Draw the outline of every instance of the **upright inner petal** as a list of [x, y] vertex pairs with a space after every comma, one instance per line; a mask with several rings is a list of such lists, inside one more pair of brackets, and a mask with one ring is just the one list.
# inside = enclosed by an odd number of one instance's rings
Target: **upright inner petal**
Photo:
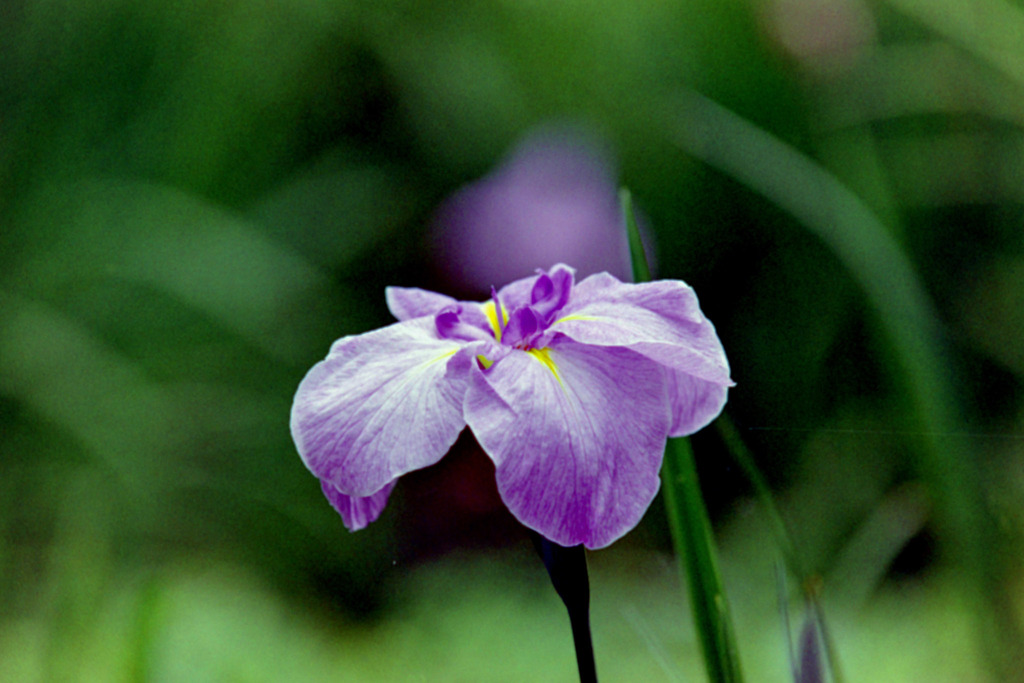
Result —
[[529, 349], [533, 341], [542, 329], [543, 324], [538, 315], [531, 306], [523, 306], [513, 311], [503, 333], [502, 344], [522, 349]]
[[546, 326], [550, 324], [559, 310], [568, 303], [573, 285], [573, 272], [565, 266], [555, 266], [550, 274], [540, 273], [531, 292], [531, 306]]

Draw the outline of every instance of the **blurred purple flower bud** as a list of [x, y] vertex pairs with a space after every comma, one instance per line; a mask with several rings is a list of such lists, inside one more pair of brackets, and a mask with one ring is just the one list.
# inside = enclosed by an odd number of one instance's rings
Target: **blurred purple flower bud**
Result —
[[794, 645], [787, 601], [787, 593], [784, 568], [780, 564], [776, 566], [779, 594], [779, 602], [782, 619], [784, 624], [792, 675], [794, 683], [824, 683], [842, 679], [836, 672], [832, 649], [829, 643], [824, 615], [819, 600], [822, 587], [821, 578], [815, 575], [806, 579], [803, 586], [804, 599], [804, 620], [797, 641]]
[[442, 205], [435, 219], [434, 250], [444, 278], [461, 291], [486, 292], [492, 285], [531, 275], [537, 263], [572, 262], [581, 276], [605, 271], [622, 280], [630, 279], [629, 252], [617, 197], [614, 168], [595, 140], [571, 129], [545, 129], [526, 138], [494, 172], [460, 190]]
[[795, 683], [825, 683], [825, 668], [823, 658], [823, 654], [817, 620], [817, 611], [810, 608], [799, 637], [797, 656], [797, 669], [795, 673]]

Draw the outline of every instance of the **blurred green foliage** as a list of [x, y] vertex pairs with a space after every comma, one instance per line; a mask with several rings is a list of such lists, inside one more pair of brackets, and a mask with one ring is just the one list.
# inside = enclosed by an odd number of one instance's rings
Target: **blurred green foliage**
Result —
[[[981, 484], [999, 535], [988, 548], [1011, 611], [1021, 614], [1020, 556], [1024, 511], [1024, 316], [1024, 8], [1018, 0], [719, 0], [474, 3], [430, 1], [68, 2], [12, 1], [0, 29], [0, 680], [566, 680], [572, 676], [568, 630], [538, 568], [534, 577], [515, 552], [427, 560], [408, 523], [453, 503], [445, 487], [394, 505], [368, 530], [349, 536], [294, 453], [286, 425], [291, 396], [304, 372], [340, 336], [387, 323], [385, 284], [437, 286], [445, 266], [430, 259], [430, 215], [441, 199], [491, 168], [532, 127], [554, 120], [581, 121], [606, 138], [652, 232], [660, 277], [681, 277], [695, 286], [731, 357], [736, 382], [728, 410], [776, 492], [802, 554], [825, 579], [825, 601], [850, 680], [977, 680], [977, 650], [958, 625], [973, 608], [958, 560], [944, 553], [933, 496], [918, 460], [920, 436], [881, 313], [837, 255], [776, 201], [680, 149], [667, 122], [681, 94], [695, 89], [812, 159], [858, 196], [905, 254], [934, 306], [946, 351], [942, 374], [961, 425], [938, 440], [954, 443]], [[656, 505], [641, 528], [594, 567], [597, 662], [611, 680], [697, 672], [696, 645], [681, 608], [667, 615], [658, 600], [683, 600], [662, 560], [667, 536]], [[723, 569], [751, 679], [786, 680], [765, 522], [747, 504], [749, 489], [712, 429], [694, 439], [702, 480], [724, 539]], [[469, 544], [458, 529], [441, 529], [451, 547]], [[660, 576], [651, 598], [637, 566]]]

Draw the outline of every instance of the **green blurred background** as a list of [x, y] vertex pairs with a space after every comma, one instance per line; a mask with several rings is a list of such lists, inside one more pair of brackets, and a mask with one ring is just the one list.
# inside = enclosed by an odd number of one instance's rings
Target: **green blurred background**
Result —
[[[468, 442], [442, 466], [404, 479], [380, 522], [349, 535], [294, 452], [287, 425], [292, 393], [335, 338], [388, 323], [382, 287], [392, 284], [456, 291], [455, 264], [436, 254], [435, 211], [454, 191], [492, 171], [526, 135], [552, 122], [583, 127], [602, 144], [644, 215], [659, 275], [694, 285], [730, 356], [736, 383], [726, 411], [774, 490], [809, 573], [823, 577], [821, 597], [847, 679], [853, 681], [986, 681], [986, 657], [1014, 670], [1013, 629], [1022, 609], [1021, 532], [1024, 524], [1024, 6], [1017, 0], [739, 0], [504, 2], [281, 0], [163, 2], [7, 0], [0, 32], [0, 681], [571, 681], [576, 674], [567, 619], [525, 537], [495, 502], [487, 464]], [[657, 500], [639, 529], [611, 548], [591, 554], [595, 646], [604, 681], [701, 680], [699, 653]], [[769, 524], [716, 428], [693, 439], [750, 681], [786, 681], [789, 673]], [[736, 167], [772, 183], [801, 177], [780, 149], [796, 152], [850, 191], [874, 223], [806, 183], [799, 194], [833, 212], [815, 226]], [[953, 418], [929, 421], [913, 391], [915, 364], [898, 345], [906, 337], [937, 328], [929, 400]], [[776, 146], [749, 147], [739, 130]]]

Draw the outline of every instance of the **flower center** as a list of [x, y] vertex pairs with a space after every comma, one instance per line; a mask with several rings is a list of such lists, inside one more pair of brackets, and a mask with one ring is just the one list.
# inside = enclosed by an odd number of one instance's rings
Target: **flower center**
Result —
[[[495, 332], [495, 339], [504, 345], [528, 351], [536, 348], [536, 342], [553, 322], [557, 314], [568, 301], [572, 284], [572, 273], [566, 269], [557, 269], [552, 274], [540, 273], [531, 290], [530, 303], [518, 306], [509, 315], [493, 289], [492, 294], [493, 318], [488, 315]], [[491, 306], [487, 306], [488, 311], [492, 310]], [[502, 314], [498, 317], [499, 309]]]
[[[549, 339], [544, 336], [545, 332], [557, 318], [557, 314], [568, 302], [573, 280], [571, 271], [565, 268], [558, 268], [549, 273], [539, 273], [530, 292], [529, 302], [518, 305], [510, 312], [492, 287], [491, 299], [478, 308], [463, 309], [459, 304], [446, 307], [435, 315], [435, 324], [439, 337], [469, 341], [492, 338], [503, 346], [525, 351], [533, 351], [544, 346]], [[481, 366], [488, 368], [493, 361], [488, 361]]]

